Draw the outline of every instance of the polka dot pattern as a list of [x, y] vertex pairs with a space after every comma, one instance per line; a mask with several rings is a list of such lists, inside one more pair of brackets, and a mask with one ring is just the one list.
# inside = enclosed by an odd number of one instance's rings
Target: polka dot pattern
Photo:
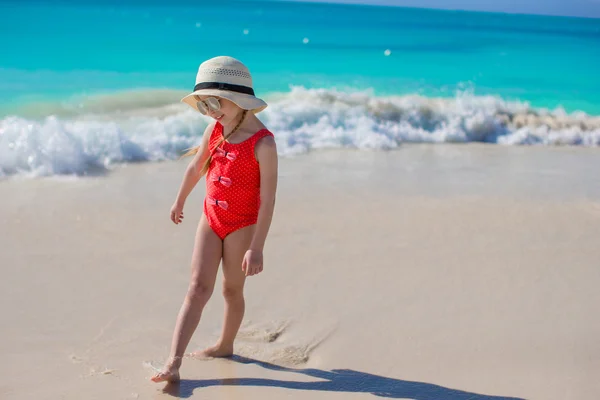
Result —
[[[212, 158], [206, 177], [206, 197], [204, 203], [204, 212], [213, 231], [222, 239], [234, 231], [256, 223], [260, 201], [260, 174], [259, 165], [256, 160], [254, 151], [257, 141], [266, 136], [274, 136], [268, 129], [262, 129], [243, 142], [235, 143], [223, 142], [217, 149], [217, 144], [222, 140], [223, 128], [221, 124], [217, 122], [209, 140], [209, 148]], [[208, 198], [227, 203], [227, 210], [207, 200]]]

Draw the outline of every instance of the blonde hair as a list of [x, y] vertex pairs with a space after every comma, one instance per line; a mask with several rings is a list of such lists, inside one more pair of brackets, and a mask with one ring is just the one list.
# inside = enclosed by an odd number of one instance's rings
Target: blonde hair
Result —
[[[247, 114], [248, 110], [243, 110], [241, 119], [238, 123], [226, 137], [223, 134], [218, 144], [214, 147], [217, 148], [226, 140], [230, 137], [238, 130], [245, 118]], [[210, 153], [201, 170], [200, 169], [200, 174], [203, 175], [206, 173], [209, 167], [212, 160], [212, 153]], [[192, 156], [197, 154], [201, 146], [196, 146], [187, 150], [187, 152], [182, 155], [181, 158], [187, 157], [188, 156]]]

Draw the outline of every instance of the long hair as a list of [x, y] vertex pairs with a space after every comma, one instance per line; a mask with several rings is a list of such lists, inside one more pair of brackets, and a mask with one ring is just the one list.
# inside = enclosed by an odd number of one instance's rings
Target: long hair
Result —
[[[219, 147], [226, 140], [234, 133], [237, 131], [244, 120], [247, 114], [248, 110], [243, 110], [242, 116], [240, 120], [230, 133], [226, 137], [223, 135], [218, 143], [215, 148]], [[202, 168], [200, 171], [200, 176], [204, 175], [207, 171], [209, 167], [212, 160], [212, 153], [209, 153], [209, 155], [204, 163]], [[198, 153], [200, 146], [196, 146], [187, 150], [187, 152], [182, 155], [181, 158], [187, 157], [188, 156], [192, 156]]]

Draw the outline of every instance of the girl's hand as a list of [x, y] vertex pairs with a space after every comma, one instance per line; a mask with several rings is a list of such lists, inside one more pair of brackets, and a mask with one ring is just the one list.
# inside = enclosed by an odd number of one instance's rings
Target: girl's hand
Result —
[[255, 275], [263, 271], [263, 255], [262, 251], [258, 250], [248, 250], [245, 254], [243, 259], [242, 266], [242, 271], [244, 271], [246, 276], [250, 276]]
[[172, 221], [176, 224], [178, 224], [182, 222], [184, 217], [183, 214], [183, 204], [180, 204], [176, 202], [172, 207], [170, 213], [170, 217]]

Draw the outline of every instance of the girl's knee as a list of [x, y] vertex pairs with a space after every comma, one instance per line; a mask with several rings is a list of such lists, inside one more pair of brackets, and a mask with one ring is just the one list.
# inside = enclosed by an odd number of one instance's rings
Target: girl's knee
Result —
[[228, 285], [225, 283], [222, 290], [223, 296], [226, 300], [243, 300], [243, 286], [238, 286]]
[[201, 302], [205, 303], [209, 300], [213, 292], [214, 286], [203, 281], [194, 279], [190, 285], [188, 291], [188, 296], [192, 302]]

